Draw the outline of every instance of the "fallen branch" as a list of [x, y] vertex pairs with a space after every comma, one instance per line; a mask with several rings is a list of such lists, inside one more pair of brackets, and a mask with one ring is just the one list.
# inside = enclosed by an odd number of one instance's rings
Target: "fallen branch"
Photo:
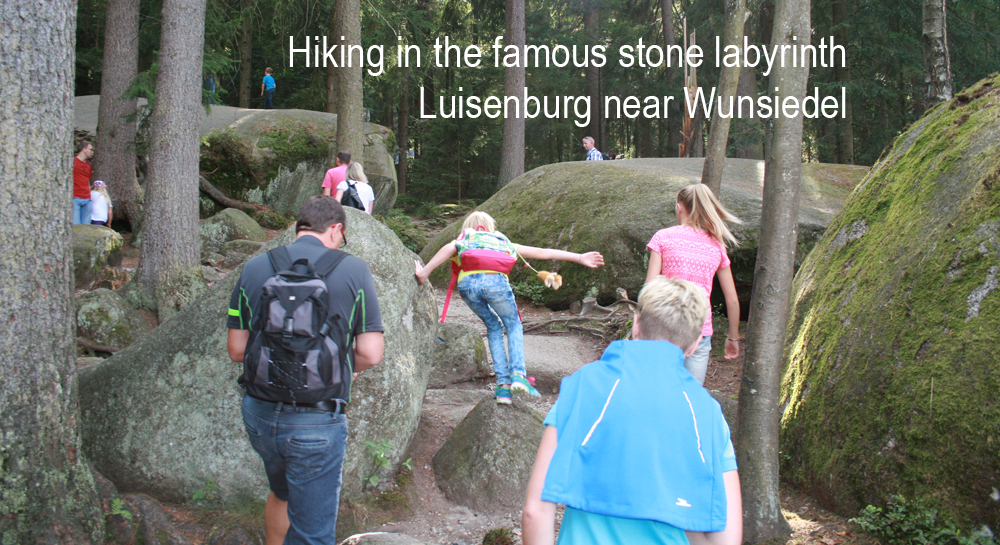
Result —
[[258, 206], [233, 199], [227, 196], [220, 190], [213, 185], [204, 175], [200, 175], [199, 189], [215, 201], [221, 205], [230, 208], [236, 208], [255, 215], [260, 209]]
[[77, 337], [76, 340], [77, 344], [85, 348], [96, 352], [115, 353], [121, 350], [121, 348], [111, 347], [106, 346], [98, 345], [87, 340], [81, 337]]
[[559, 318], [547, 320], [540, 322], [526, 323], [523, 328], [523, 332], [527, 332], [549, 325], [556, 323], [585, 322], [594, 321], [594, 318], [581, 317], [577, 317]]
[[572, 330], [585, 332], [590, 333], [602, 337], [606, 336], [607, 332], [593, 328], [584, 327], [572, 324], [567, 324], [567, 328]]

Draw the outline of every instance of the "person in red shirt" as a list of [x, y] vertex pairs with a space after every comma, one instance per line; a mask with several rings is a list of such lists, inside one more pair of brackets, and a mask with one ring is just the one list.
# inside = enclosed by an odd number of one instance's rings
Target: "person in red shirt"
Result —
[[94, 146], [89, 142], [84, 140], [77, 144], [77, 154], [74, 160], [73, 197], [73, 224], [90, 224], [91, 220], [92, 204], [90, 192], [90, 181], [92, 174], [92, 168], [90, 162], [94, 154]]
[[335, 158], [335, 167], [328, 170], [324, 178], [322, 185], [323, 195], [328, 196], [332, 196], [336, 191], [337, 186], [342, 182], [346, 180], [346, 174], [348, 166], [351, 162], [351, 154], [346, 151], [340, 151]]

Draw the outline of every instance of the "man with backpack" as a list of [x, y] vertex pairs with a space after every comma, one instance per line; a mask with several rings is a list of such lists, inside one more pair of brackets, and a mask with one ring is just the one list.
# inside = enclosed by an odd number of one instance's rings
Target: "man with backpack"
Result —
[[265, 507], [266, 543], [335, 544], [335, 533], [348, 424], [343, 410], [349, 399], [353, 375], [380, 362], [384, 351], [380, 313], [371, 272], [365, 261], [338, 250], [346, 241], [346, 219], [343, 207], [328, 195], [311, 198], [301, 207], [296, 224], [296, 241], [247, 261], [232, 295], [228, 320], [228, 352], [232, 359], [245, 365], [239, 382], [244, 389], [242, 415], [250, 443], [262, 459], [271, 491]]

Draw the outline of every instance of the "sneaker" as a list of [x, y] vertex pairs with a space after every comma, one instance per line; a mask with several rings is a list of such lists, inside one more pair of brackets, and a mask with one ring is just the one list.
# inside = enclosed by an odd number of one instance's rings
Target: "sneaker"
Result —
[[495, 396], [497, 404], [511, 404], [512, 402], [511, 389], [507, 387], [497, 387], [495, 391]]
[[532, 385], [530, 380], [523, 375], [515, 374], [512, 379], [511, 392], [521, 392], [526, 393], [532, 396], [540, 396], [540, 392]]

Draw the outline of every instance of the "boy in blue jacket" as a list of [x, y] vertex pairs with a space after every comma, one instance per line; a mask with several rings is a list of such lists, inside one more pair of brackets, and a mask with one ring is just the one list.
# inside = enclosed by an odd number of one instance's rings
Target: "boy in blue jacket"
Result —
[[693, 283], [661, 276], [647, 283], [640, 293], [632, 331], [633, 341], [614, 341], [599, 359], [562, 380], [559, 399], [545, 419], [545, 429], [530, 480], [521, 522], [524, 545], [552, 545], [555, 537], [554, 522], [557, 503], [567, 504], [559, 535], [560, 544], [656, 543], [741, 545], [742, 537], [742, 510], [739, 480], [729, 429], [719, 405], [683, 366], [684, 357], [696, 350], [708, 305], [702, 289]]

